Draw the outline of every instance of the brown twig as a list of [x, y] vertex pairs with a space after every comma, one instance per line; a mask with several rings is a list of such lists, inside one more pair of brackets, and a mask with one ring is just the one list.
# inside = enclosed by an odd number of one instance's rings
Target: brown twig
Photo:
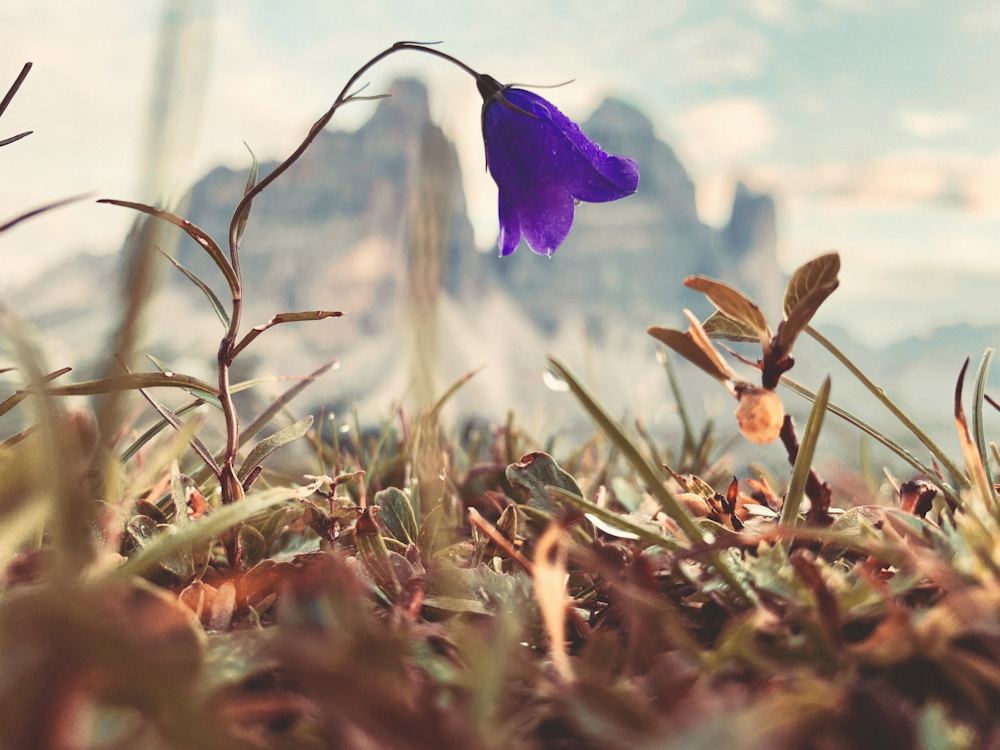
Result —
[[512, 543], [504, 536], [474, 508], [469, 508], [468, 512], [470, 523], [478, 529], [521, 566], [530, 577], [534, 578], [534, 564], [514, 547]]
[[[832, 491], [829, 485], [821, 480], [815, 470], [811, 466], [806, 482], [805, 493], [810, 501], [810, 508], [807, 515], [807, 522], [811, 525], [828, 525], [832, 520], [827, 512], [831, 501]], [[795, 429], [794, 421], [791, 415], [786, 414], [779, 435], [788, 455], [789, 463], [794, 467], [798, 456], [799, 448], [799, 443]]]

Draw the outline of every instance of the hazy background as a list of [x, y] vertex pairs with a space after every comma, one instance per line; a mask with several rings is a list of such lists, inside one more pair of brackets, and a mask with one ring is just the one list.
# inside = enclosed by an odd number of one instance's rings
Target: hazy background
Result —
[[[659, 136], [671, 144], [696, 184], [699, 214], [710, 225], [726, 222], [736, 180], [776, 196], [780, 261], [786, 270], [825, 249], [838, 248], [844, 259], [843, 285], [822, 314], [864, 341], [881, 343], [949, 321], [1000, 321], [1000, 305], [982, 305], [966, 291], [1000, 281], [1000, 138], [994, 125], [1000, 115], [1000, 7], [995, 2], [912, 0], [701, 0], [697, 2], [379, 1], [352, 3], [304, 0], [286, 3], [218, 0], [201, 4], [206, 17], [214, 15], [214, 33], [206, 36], [207, 85], [201, 117], [192, 117], [187, 158], [174, 167], [179, 190], [216, 164], [245, 165], [244, 140], [264, 159], [287, 155], [358, 64], [397, 39], [444, 40], [443, 49], [504, 81], [548, 83], [577, 79], [552, 96], [570, 116], [583, 120], [607, 93], [624, 97], [652, 117]], [[36, 130], [28, 140], [0, 152], [0, 212], [8, 216], [59, 196], [88, 190], [121, 197], [135, 196], [157, 29], [164, 9], [161, 2], [7, 0], [0, 5], [0, 77], [11, 81], [25, 60], [36, 62], [28, 83], [3, 120], [3, 133]], [[483, 170], [475, 88], [463, 73], [435, 59], [402, 54], [367, 77], [376, 93], [401, 72], [417, 74], [428, 83], [433, 117], [458, 144], [477, 245], [491, 247], [496, 233], [495, 188]], [[44, 266], [83, 248], [111, 253], [132, 217], [88, 204], [16, 229], [0, 246], [4, 271], [0, 288], [23, 282]], [[340, 127], [358, 127], [376, 106], [362, 103], [338, 114]]]
[[[677, 323], [684, 304], [705, 315], [680, 286], [687, 272], [717, 274], [754, 292], [774, 321], [780, 277], [821, 252], [840, 251], [843, 283], [814, 320], [936, 437], [956, 449], [950, 398], [960, 362], [1000, 340], [1000, 143], [994, 124], [1000, 114], [1000, 7], [994, 1], [702, 0], [687, 2], [299, 2], [7, 0], [0, 5], [0, 89], [6, 89], [26, 60], [36, 65], [0, 125], [0, 138], [31, 129], [35, 134], [0, 151], [0, 219], [79, 191], [132, 200], [181, 197], [195, 184], [191, 219], [220, 234], [246, 180], [248, 143], [264, 164], [287, 157], [358, 66], [397, 40], [444, 41], [441, 49], [506, 83], [575, 83], [545, 94], [613, 151], [641, 158], [640, 194], [615, 204], [581, 207], [570, 241], [549, 261], [522, 247], [514, 258], [496, 262], [496, 187], [484, 170], [478, 95], [470, 77], [442, 60], [415, 53], [397, 54], [365, 75], [369, 93], [387, 92], [403, 76], [423, 81], [396, 88], [393, 100], [345, 106], [315, 148], [255, 204], [243, 254], [251, 290], [247, 327], [283, 309], [344, 308], [346, 318], [269, 334], [243, 375], [307, 373], [326, 358], [339, 357], [344, 367], [310, 390], [317, 403], [335, 404], [338, 414], [358, 402], [366, 419], [377, 419], [429, 369], [411, 355], [426, 340], [437, 364], [424, 390], [435, 392], [480, 363], [490, 365], [463, 393], [462, 409], [500, 419], [513, 407], [541, 438], [584, 416], [569, 397], [546, 390], [540, 376], [546, 351], [566, 358], [615, 412], [639, 415], [657, 431], [676, 431], [678, 422], [645, 325]], [[85, 202], [23, 224], [0, 240], [0, 293], [44, 331], [53, 367], [98, 356], [112, 321], [116, 254], [134, 217], [129, 211]], [[209, 378], [218, 335], [206, 303], [173, 273], [157, 300], [161, 334], [149, 347], [178, 370]], [[834, 370], [834, 399], [925, 456], [871, 398], [808, 340], [798, 344], [796, 377], [813, 388]], [[448, 199], [446, 241], [416, 268], [440, 282], [428, 296], [416, 280], [414, 218], [427, 208], [411, 188], [429, 178]], [[685, 370], [696, 414], [720, 417], [722, 439], [734, 433], [730, 400], [707, 378]], [[846, 460], [858, 456], [858, 433], [835, 420], [823, 440]], [[205, 260], [187, 239], [177, 251], [188, 265]], [[790, 410], [802, 421], [808, 405], [787, 396]], [[780, 465], [785, 458], [774, 445], [764, 457]]]

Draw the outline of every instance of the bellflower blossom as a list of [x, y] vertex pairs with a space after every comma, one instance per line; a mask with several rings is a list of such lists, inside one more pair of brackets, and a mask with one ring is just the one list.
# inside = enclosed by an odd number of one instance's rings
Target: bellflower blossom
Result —
[[483, 98], [482, 125], [488, 168], [499, 189], [500, 253], [506, 257], [515, 251], [523, 237], [536, 254], [551, 256], [566, 238], [572, 226], [576, 201], [608, 202], [633, 194], [639, 182], [638, 164], [632, 159], [608, 154], [586, 136], [579, 127], [545, 99], [529, 91], [502, 85], [488, 75], [478, 74], [476, 83]]

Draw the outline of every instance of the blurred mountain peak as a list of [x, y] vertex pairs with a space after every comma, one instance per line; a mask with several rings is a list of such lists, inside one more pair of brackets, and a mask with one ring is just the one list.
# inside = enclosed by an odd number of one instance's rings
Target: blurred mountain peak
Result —
[[[368, 122], [354, 131], [325, 130], [297, 163], [254, 202], [241, 248], [247, 327], [263, 323], [278, 312], [321, 309], [344, 310], [345, 318], [279, 327], [240, 359], [241, 375], [306, 373], [325, 360], [338, 357], [344, 365], [334, 377], [310, 387], [309, 399], [337, 405], [371, 402], [406, 391], [413, 353], [428, 348], [413, 341], [430, 341], [440, 356], [426, 382], [442, 385], [490, 360], [489, 393], [473, 382], [462, 391], [485, 416], [502, 417], [514, 398], [537, 403], [545, 352], [568, 347], [578, 353], [581, 334], [594, 347], [615, 346], [613, 361], [632, 363], [614, 378], [625, 378], [619, 395], [607, 405], [616, 410], [627, 403], [639, 378], [655, 383], [662, 377], [645, 330], [647, 325], [678, 323], [685, 306], [704, 318], [713, 310], [704, 298], [682, 286], [686, 275], [700, 274], [729, 279], [748, 290], [780, 288], [782, 280], [775, 256], [772, 201], [738, 189], [732, 224], [721, 232], [698, 220], [693, 183], [669, 146], [658, 138], [648, 116], [616, 97], [606, 99], [581, 128], [607, 151], [637, 159], [641, 174], [638, 193], [618, 202], [579, 205], [572, 233], [552, 259], [537, 256], [524, 246], [509, 259], [476, 252], [455, 147], [430, 119], [427, 92], [420, 80], [397, 79]], [[218, 324], [200, 292], [169, 267], [157, 307], [159, 337], [150, 353], [179, 370], [210, 378], [210, 373], [191, 370], [191, 361], [213, 362]], [[192, 187], [188, 219], [224, 244], [231, 214], [242, 195], [247, 173], [218, 167]], [[178, 260], [211, 285], [222, 287], [219, 271], [200, 247], [184, 238]], [[95, 315], [110, 329], [111, 311], [82, 299], [63, 301], [73, 312], [73, 326], [96, 329]], [[275, 168], [274, 162], [261, 164], [261, 177]], [[68, 331], [69, 314], [61, 316], [62, 331]], [[474, 335], [470, 322], [478, 321], [483, 329]], [[503, 404], [490, 394], [506, 394]]]
[[614, 130], [626, 137], [653, 137], [653, 123], [642, 111], [621, 99], [614, 97], [607, 97], [587, 121], [587, 127], [596, 132]]

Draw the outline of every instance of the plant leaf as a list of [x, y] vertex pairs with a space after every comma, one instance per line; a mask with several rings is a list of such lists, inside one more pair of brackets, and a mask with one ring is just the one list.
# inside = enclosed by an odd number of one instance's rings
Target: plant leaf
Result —
[[754, 339], [764, 342], [770, 340], [771, 333], [764, 316], [759, 307], [741, 292], [734, 288], [722, 282], [702, 276], [693, 276], [685, 279], [684, 284], [689, 288], [702, 293], [725, 315], [731, 319], [751, 329], [755, 334]]
[[[119, 459], [121, 463], [125, 463], [130, 459], [145, 445], [154, 437], [166, 427], [170, 424], [166, 419], [161, 419], [151, 427], [125, 450]], [[199, 398], [174, 412], [175, 415], [179, 417], [206, 403], [205, 401]]]
[[[130, 373], [71, 385], [47, 388], [46, 393], [53, 396], [95, 395], [130, 390], [155, 387], [174, 387], [218, 397], [218, 389], [194, 377], [175, 373]], [[31, 396], [35, 391], [30, 388], [24, 391]]]
[[692, 339], [687, 333], [675, 329], [653, 326], [647, 329], [647, 333], [687, 360], [718, 380], [724, 382], [728, 379], [727, 374], [716, 365]]
[[0, 102], [0, 117], [4, 113], [25, 80], [33, 65], [30, 61], [23, 65], [17, 77]]
[[783, 303], [783, 312], [786, 319], [790, 317], [793, 311], [815, 288], [831, 284], [835, 287], [840, 267], [839, 253], [834, 252], [817, 257], [799, 267], [792, 275], [787, 285]]
[[737, 342], [749, 342], [756, 343], [760, 341], [759, 335], [750, 327], [732, 318], [721, 311], [717, 311], [702, 323], [703, 329], [710, 339], [716, 339]]
[[247, 568], [253, 567], [262, 561], [266, 557], [267, 545], [265, 538], [262, 533], [252, 526], [247, 524], [241, 527], [239, 532], [244, 564]]
[[8, 230], [18, 224], [26, 220], [41, 214], [84, 199], [90, 196], [90, 193], [86, 193], [59, 200], [36, 208], [21, 214], [7, 221], [0, 225], [0, 233]]
[[276, 414], [313, 382], [330, 370], [337, 364], [337, 360], [330, 360], [308, 376], [306, 376], [276, 399], [246, 428], [240, 433], [239, 446], [243, 446], [271, 421]]
[[313, 424], [313, 417], [310, 415], [296, 423], [277, 432], [262, 440], [255, 446], [241, 466], [236, 477], [242, 482], [252, 470], [262, 463], [265, 458], [279, 448], [303, 436]]
[[180, 263], [169, 254], [158, 247], [155, 248], [196, 286], [203, 292], [210, 302], [214, 310], [226, 329], [230, 327], [230, 317], [217, 296], [211, 288], [195, 274]]
[[[219, 398], [199, 391], [188, 389], [184, 389], [189, 393], [202, 401], [210, 404], [221, 410], [222, 407]], [[163, 373], [174, 373], [175, 371], [153, 355], [147, 354], [146, 357]], [[236, 392], [235, 387], [231, 386], [230, 392]]]
[[[0, 403], [0, 417], [12, 409], [30, 394], [29, 390], [22, 389], [17, 391], [7, 399]], [[66, 373], [71, 371], [72, 368], [65, 367], [47, 375], [42, 378], [42, 383], [48, 383]]]
[[319, 320], [332, 317], [341, 317], [345, 313], [338, 311], [309, 311], [307, 312], [299, 312], [281, 313], [275, 316], [267, 323], [253, 328], [239, 343], [233, 351], [231, 357], [234, 358], [241, 352], [255, 339], [266, 330], [272, 327], [283, 323], [294, 322]]
[[296, 489], [282, 488], [247, 496], [243, 501], [217, 509], [210, 513], [174, 532], [160, 535], [125, 563], [109, 572], [106, 580], [118, 582], [137, 576], [142, 576], [172, 554], [178, 550], [212, 540], [223, 532], [262, 511], [312, 493], [315, 488], [307, 487]]
[[605, 524], [621, 532], [632, 535], [636, 538], [652, 546], [658, 546], [668, 550], [675, 550], [684, 548], [677, 540], [655, 532], [646, 526], [636, 522], [624, 516], [590, 502], [578, 494], [557, 486], [550, 486], [546, 489], [561, 502], [566, 504], [585, 514], [596, 518], [600, 523]]
[[35, 131], [25, 131], [14, 136], [9, 137], [0, 141], [0, 147], [6, 146], [16, 142], [32, 134]]
[[551, 499], [548, 487], [555, 486], [579, 496], [583, 494], [574, 478], [559, 466], [551, 456], [541, 451], [524, 455], [519, 463], [508, 465], [505, 473], [512, 486], [524, 492], [528, 500], [528, 505], [550, 514], [555, 514], [559, 509], [558, 504]]
[[[165, 420], [178, 431], [182, 431], [186, 425], [169, 409], [160, 403], [143, 389], [139, 389], [140, 393], [161, 416]], [[209, 467], [218, 479], [221, 474], [221, 470], [208, 448], [196, 435], [191, 434], [189, 438], [190, 445]]]
[[392, 487], [376, 493], [373, 503], [381, 508], [379, 517], [394, 538], [404, 544], [416, 543], [418, 531], [413, 509], [409, 499], [402, 491], [397, 488]]
[[239, 296], [241, 287], [231, 262], [226, 258], [218, 244], [203, 230], [192, 223], [168, 211], [143, 204], [133, 202], [110, 199], [101, 199], [96, 202], [131, 208], [166, 221], [177, 226], [187, 233], [194, 241], [206, 251], [222, 272], [234, 296]]
[[[244, 192], [245, 197], [255, 186], [257, 181], [259, 164], [254, 152], [250, 148], [248, 144], [244, 143], [252, 158], [252, 162]], [[250, 200], [246, 205], [239, 218], [236, 229], [235, 238], [237, 246], [240, 243], [248, 220], [252, 204]]]
[[808, 324], [822, 303], [839, 285], [838, 275], [840, 268], [839, 253], [831, 253], [819, 257], [803, 265], [794, 272], [788, 283], [783, 303], [784, 321], [779, 332], [779, 341], [786, 350], [790, 349], [796, 338]]
[[[260, 432], [271, 420], [274, 416], [311, 383], [334, 367], [336, 360], [331, 360], [311, 374], [300, 379], [298, 383], [276, 399], [247, 427], [240, 434], [238, 446], [242, 447]], [[206, 467], [193, 476], [199, 484], [207, 478], [209, 469]]]

